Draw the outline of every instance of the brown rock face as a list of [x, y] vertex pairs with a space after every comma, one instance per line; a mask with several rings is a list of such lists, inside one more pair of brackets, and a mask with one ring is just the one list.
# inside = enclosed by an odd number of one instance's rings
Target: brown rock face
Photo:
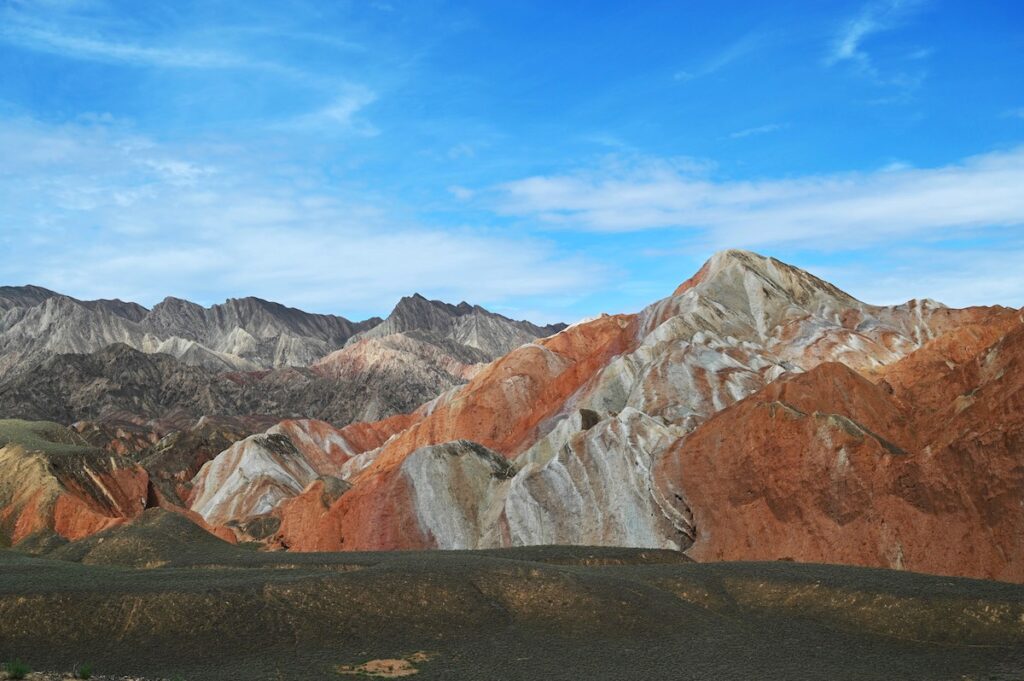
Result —
[[[692, 515], [696, 538], [687, 553], [700, 561], [785, 559], [877, 566], [1024, 582], [1024, 333], [1019, 314], [1013, 313], [950, 332], [888, 369], [886, 381], [877, 386], [840, 364], [824, 364], [800, 376], [777, 382], [719, 413], [674, 447], [659, 463], [654, 476], [664, 495]], [[1006, 334], [987, 348], [977, 348], [1001, 332]]]
[[328, 512], [331, 506], [347, 489], [347, 484], [321, 479], [311, 482], [298, 496], [283, 501], [275, 511], [275, 516], [281, 519], [280, 525], [272, 543], [279, 548], [288, 549], [295, 548], [292, 544], [301, 544], [304, 549], [310, 551], [325, 551], [340, 550], [341, 529], [336, 518], [329, 517]]

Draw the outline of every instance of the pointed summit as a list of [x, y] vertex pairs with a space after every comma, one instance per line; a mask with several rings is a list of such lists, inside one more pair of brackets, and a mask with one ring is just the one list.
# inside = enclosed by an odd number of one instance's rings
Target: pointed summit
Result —
[[696, 274], [682, 284], [673, 293], [674, 297], [696, 288], [706, 292], [729, 289], [750, 291], [752, 285], [761, 284], [766, 296], [782, 296], [802, 306], [822, 296], [849, 304], [861, 304], [857, 300], [844, 291], [804, 270], [771, 257], [740, 249], [727, 249], [716, 253], [708, 259]]
[[683, 313], [709, 309], [728, 311], [728, 316], [756, 327], [759, 336], [763, 338], [778, 326], [798, 318], [817, 317], [836, 320], [842, 315], [871, 308], [833, 285], [801, 269], [776, 259], [747, 251], [732, 249], [715, 253], [697, 273], [677, 288], [670, 297], [649, 307], [645, 313], [645, 330], [649, 331], [669, 317]]

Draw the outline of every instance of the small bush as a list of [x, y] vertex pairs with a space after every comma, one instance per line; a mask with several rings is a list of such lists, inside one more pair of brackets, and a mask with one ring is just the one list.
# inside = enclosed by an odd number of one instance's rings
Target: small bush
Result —
[[31, 672], [31, 668], [27, 665], [19, 661], [14, 661], [4, 665], [4, 670], [6, 671], [8, 679], [22, 680]]
[[92, 669], [91, 665], [87, 664], [76, 665], [74, 673], [75, 678], [80, 679], [86, 680], [91, 678], [92, 674]]

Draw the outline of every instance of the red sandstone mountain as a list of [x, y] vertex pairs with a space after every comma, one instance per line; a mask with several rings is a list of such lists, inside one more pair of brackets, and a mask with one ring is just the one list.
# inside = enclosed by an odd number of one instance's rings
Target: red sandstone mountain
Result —
[[[469, 383], [418, 409], [407, 424], [379, 424], [391, 438], [347, 461], [340, 472], [351, 488], [329, 494], [318, 480], [271, 511], [280, 521], [276, 544], [296, 550], [465, 548], [544, 543], [568, 543], [675, 547], [699, 559], [783, 558], [883, 566], [1023, 580], [1021, 446], [1015, 435], [1020, 417], [1005, 389], [1011, 370], [981, 372], [993, 342], [1008, 348], [996, 354], [1006, 361], [1020, 344], [1021, 313], [1001, 307], [952, 310], [927, 300], [888, 308], [866, 305], [803, 271], [745, 252], [720, 253], [668, 298], [635, 315], [605, 316], [517, 349], [481, 370]], [[1003, 416], [986, 428], [993, 407]], [[997, 448], [979, 444], [1002, 436]]]
[[[603, 316], [518, 348], [473, 372], [467, 385], [455, 387], [410, 414], [338, 429], [309, 422], [289, 422], [235, 444], [205, 465], [193, 481], [187, 503], [209, 523], [228, 527], [238, 536], [293, 550], [350, 550], [414, 548], [474, 548], [549, 543], [677, 548], [698, 559], [779, 559], [850, 563], [1024, 581], [1024, 448], [1021, 386], [1024, 333], [1020, 311], [1003, 308], [950, 309], [928, 300], [885, 307], [867, 305], [805, 272], [754, 253], [728, 251], [717, 255], [670, 296], [633, 315]], [[357, 341], [326, 365], [354, 366], [376, 338]]]

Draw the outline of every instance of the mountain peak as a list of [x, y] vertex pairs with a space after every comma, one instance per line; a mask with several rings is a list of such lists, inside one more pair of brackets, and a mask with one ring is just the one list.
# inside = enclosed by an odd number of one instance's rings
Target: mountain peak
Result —
[[166, 296], [161, 302], [156, 304], [153, 309], [155, 311], [159, 308], [167, 309], [184, 308], [198, 308], [202, 309], [202, 306], [191, 301], [173, 296]]
[[713, 254], [694, 275], [680, 285], [673, 293], [673, 298], [693, 289], [709, 294], [741, 293], [748, 297], [756, 283], [760, 289], [759, 296], [772, 297], [782, 297], [801, 304], [823, 297], [834, 299], [847, 304], [860, 304], [856, 299], [832, 284], [800, 268], [771, 257], [740, 249], [726, 249]]
[[50, 298], [60, 295], [56, 292], [45, 288], [32, 285], [23, 286], [0, 286], [0, 312], [16, 307], [27, 307], [34, 306]]
[[496, 358], [523, 344], [561, 330], [565, 325], [538, 326], [527, 321], [516, 321], [477, 305], [462, 301], [455, 305], [439, 300], [428, 299], [418, 292], [401, 298], [387, 318], [380, 324], [349, 339], [348, 345], [363, 339], [415, 332], [431, 335], [435, 340], [446, 339], [481, 351], [490, 359]]
[[[387, 319], [399, 319], [408, 315], [416, 317], [426, 314], [431, 315], [440, 314], [445, 317], [455, 317], [470, 313], [475, 308], [464, 302], [457, 305], [453, 305], [440, 300], [429, 299], [419, 293], [415, 293], [410, 296], [402, 297], [389, 315]], [[415, 321], [423, 322], [422, 318]]]

